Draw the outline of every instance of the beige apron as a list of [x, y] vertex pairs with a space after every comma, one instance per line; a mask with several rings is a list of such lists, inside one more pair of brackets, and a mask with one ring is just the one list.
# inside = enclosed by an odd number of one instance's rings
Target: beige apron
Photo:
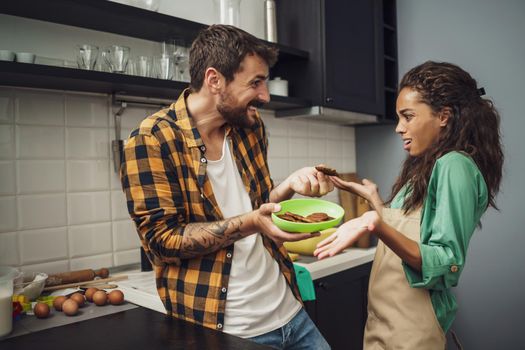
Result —
[[[401, 259], [381, 241], [379, 240], [370, 276], [368, 298], [368, 317], [364, 337], [364, 349], [370, 350], [381, 349], [419, 349], [430, 350], [437, 349], [441, 350], [445, 349], [446, 339], [442, 329], [435, 315], [428, 290], [410, 287], [404, 272]], [[416, 242], [420, 242], [420, 210], [406, 215], [399, 209], [384, 208], [382, 212], [382, 218], [386, 223]]]

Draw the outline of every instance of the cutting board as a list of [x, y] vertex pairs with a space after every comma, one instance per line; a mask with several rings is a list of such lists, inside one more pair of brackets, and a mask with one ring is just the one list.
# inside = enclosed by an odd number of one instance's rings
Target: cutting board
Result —
[[[349, 220], [360, 216], [371, 209], [367, 201], [364, 199], [347, 191], [339, 190], [339, 195], [340, 205], [344, 208], [345, 212], [344, 219], [345, 222]], [[360, 248], [368, 248], [370, 245], [370, 235], [367, 233], [358, 240], [355, 245]], [[361, 180], [356, 173], [344, 173], [339, 175], [340, 178], [346, 181], [359, 182], [360, 184]]]

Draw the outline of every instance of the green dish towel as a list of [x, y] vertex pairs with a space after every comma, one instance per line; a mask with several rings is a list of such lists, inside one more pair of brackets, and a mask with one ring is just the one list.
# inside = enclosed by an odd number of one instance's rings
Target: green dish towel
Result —
[[316, 300], [314, 285], [309, 271], [304, 267], [294, 264], [294, 268], [299, 290], [303, 301], [311, 301]]

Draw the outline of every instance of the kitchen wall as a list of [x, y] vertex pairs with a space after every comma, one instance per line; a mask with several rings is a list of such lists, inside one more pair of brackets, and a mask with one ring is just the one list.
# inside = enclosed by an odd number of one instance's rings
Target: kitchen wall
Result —
[[[59, 272], [74, 269], [124, 265], [139, 261], [139, 240], [128, 214], [118, 178], [113, 170], [110, 142], [114, 139], [113, 114], [117, 110], [107, 95], [2, 87], [0, 83], [0, 265], [13, 265], [29, 271]], [[269, 165], [274, 180], [278, 183], [300, 167], [322, 163], [332, 164], [343, 172], [352, 172], [356, 170], [355, 129], [308, 121], [275, 119], [272, 111], [262, 111], [269, 134]], [[8, 16], [0, 15], [0, 47], [16, 51], [31, 51], [39, 55], [38, 59], [55, 64], [74, 64], [75, 45], [79, 43], [94, 43], [102, 47], [116, 42], [131, 46], [133, 54], [152, 54], [159, 48], [157, 43], [110, 34]], [[245, 1], [241, 10], [241, 27], [261, 37], [263, 1]], [[122, 121], [122, 135], [126, 136], [141, 120], [156, 109], [131, 107], [125, 110]], [[205, 1], [196, 1], [184, 7], [186, 18], [204, 23], [213, 23], [213, 14], [204, 11], [201, 21], [199, 15]], [[177, 2], [164, 1], [160, 11], [184, 18], [178, 11]], [[325, 199], [338, 201], [337, 193], [333, 192]], [[253, 26], [242, 27], [244, 22]]]
[[[466, 266], [459, 285], [454, 291], [458, 299], [459, 309], [456, 320], [452, 328], [456, 330], [466, 349], [523, 349], [522, 326], [525, 322], [523, 291], [525, 287], [525, 255], [522, 250], [525, 244], [523, 209], [525, 161], [523, 150], [523, 131], [525, 127], [523, 108], [525, 73], [523, 66], [525, 54], [525, 2], [518, 0], [504, 0], [496, 2], [488, 0], [440, 0], [397, 0], [398, 10], [399, 71], [401, 75], [414, 66], [427, 60], [448, 61], [458, 64], [471, 73], [485, 89], [488, 97], [494, 101], [501, 114], [502, 120], [501, 126], [506, 159], [502, 188], [497, 200], [500, 211], [489, 209], [482, 219], [483, 228], [476, 232], [471, 242]], [[357, 167], [362, 175], [377, 181], [384, 195], [388, 194], [405, 156], [399, 138], [394, 132], [394, 126], [357, 128]]]

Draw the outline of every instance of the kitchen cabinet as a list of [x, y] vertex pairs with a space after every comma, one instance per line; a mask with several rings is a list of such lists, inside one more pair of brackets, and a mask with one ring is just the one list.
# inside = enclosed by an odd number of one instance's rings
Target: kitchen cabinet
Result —
[[290, 92], [295, 96], [311, 99], [313, 104], [332, 108], [380, 116], [384, 121], [386, 116], [390, 116], [390, 110], [385, 108], [385, 101], [390, 107], [397, 83], [397, 53], [395, 23], [395, 0], [363, 0], [341, 1], [315, 0], [289, 0], [277, 2], [278, 38], [282, 44], [293, 46], [310, 52], [310, 60], [297, 64], [284, 63], [274, 71], [277, 75], [287, 73], [290, 80]]
[[[123, 35], [136, 38], [160, 42], [168, 39], [181, 38], [189, 44], [206, 25], [191, 21], [104, 0], [18, 0], [0, 2], [0, 14], [22, 17]], [[175, 99], [188, 83], [127, 75], [52, 66], [0, 61], [0, 80], [2, 85], [56, 89], [91, 92], [126, 94], [154, 98], [162, 98]], [[309, 52], [277, 44], [271, 44], [279, 49], [279, 61], [276, 65], [308, 61]], [[272, 102], [266, 108], [273, 109], [294, 108], [308, 106], [312, 103], [306, 98], [277, 96], [271, 96]]]
[[367, 314], [367, 297], [369, 277], [372, 261], [316, 280], [314, 280], [314, 284], [316, 295], [315, 301], [305, 303], [306, 310], [333, 350], [341, 349], [348, 350], [363, 348], [363, 337]]
[[384, 71], [383, 80], [385, 108], [383, 117], [383, 121], [387, 123], [395, 123], [397, 120], [395, 109], [397, 95], [398, 77], [397, 41], [397, 35], [396, 0], [382, 0], [383, 30], [383, 55]]

